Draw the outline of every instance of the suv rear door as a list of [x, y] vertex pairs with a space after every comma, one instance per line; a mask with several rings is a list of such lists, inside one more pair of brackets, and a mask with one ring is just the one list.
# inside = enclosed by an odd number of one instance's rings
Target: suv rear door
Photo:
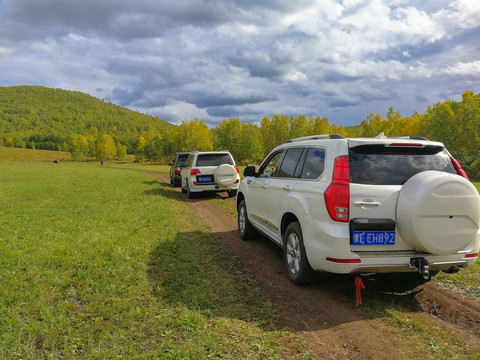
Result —
[[[405, 141], [401, 140], [383, 141], [377, 143], [349, 140], [350, 189], [350, 214], [351, 250], [357, 252], [411, 252], [415, 250], [402, 239], [396, 225], [396, 216], [398, 197], [404, 183], [413, 176], [423, 171], [432, 170], [456, 174], [456, 171], [443, 145], [439, 143]], [[375, 235], [371, 232], [381, 231]], [[391, 237], [393, 231], [395, 238]], [[379, 233], [382, 238], [377, 238]], [[354, 238], [353, 234], [354, 230], [356, 234]]]

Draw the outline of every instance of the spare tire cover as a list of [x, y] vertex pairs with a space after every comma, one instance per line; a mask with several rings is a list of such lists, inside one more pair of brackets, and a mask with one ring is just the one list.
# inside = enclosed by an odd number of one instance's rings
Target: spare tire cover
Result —
[[397, 204], [397, 225], [399, 233], [406, 243], [420, 251], [441, 255], [456, 253], [476, 239], [480, 221], [480, 198], [478, 192], [472, 183], [462, 176], [435, 171], [425, 171], [414, 176], [405, 183], [400, 192]]
[[214, 173], [215, 181], [218, 185], [225, 187], [229, 186], [235, 183], [235, 182], [237, 178], [237, 172], [235, 168], [231, 165], [227, 164], [222, 164], [217, 167], [217, 168]]

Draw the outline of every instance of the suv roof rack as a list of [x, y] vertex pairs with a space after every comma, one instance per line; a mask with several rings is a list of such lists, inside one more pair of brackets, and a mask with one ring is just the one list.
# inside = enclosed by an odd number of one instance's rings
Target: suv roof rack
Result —
[[322, 134], [318, 135], [314, 135], [302, 137], [295, 138], [285, 141], [285, 143], [289, 143], [299, 141], [311, 140], [322, 139], [345, 139], [344, 136], [343, 136], [339, 134]]

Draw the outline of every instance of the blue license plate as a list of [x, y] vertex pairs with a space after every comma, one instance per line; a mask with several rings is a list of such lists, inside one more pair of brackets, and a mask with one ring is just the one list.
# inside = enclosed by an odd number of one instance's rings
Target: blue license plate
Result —
[[354, 231], [353, 234], [352, 245], [395, 245], [395, 231]]
[[206, 176], [204, 177], [198, 177], [197, 180], [199, 182], [212, 182], [212, 179], [209, 175], [208, 177]]

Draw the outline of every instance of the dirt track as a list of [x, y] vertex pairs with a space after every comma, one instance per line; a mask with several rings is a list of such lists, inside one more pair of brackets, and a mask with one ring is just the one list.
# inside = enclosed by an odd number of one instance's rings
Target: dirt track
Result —
[[[300, 287], [290, 283], [284, 273], [280, 248], [264, 238], [260, 237], [251, 241], [242, 241], [238, 234], [236, 221], [208, 202], [206, 197], [190, 200], [185, 197], [187, 201], [227, 249], [236, 255], [242, 263], [244, 271], [251, 273], [278, 308], [280, 313], [281, 324], [297, 331], [306, 341], [311, 352], [319, 359], [403, 359], [407, 358], [396, 347], [397, 340], [393, 334], [389, 334], [373, 326], [368, 315], [360, 308], [355, 308], [354, 297], [353, 276], [328, 276], [312, 286]], [[412, 309], [428, 317], [432, 323], [451, 332], [461, 335], [474, 347], [480, 348], [480, 302], [465, 300], [439, 288], [433, 282], [401, 293], [403, 284], [381, 281], [365, 282], [367, 287], [366, 291], [379, 291], [399, 301], [406, 301]], [[159, 178], [168, 184], [168, 179], [164, 177]], [[222, 198], [226, 201], [235, 201], [235, 199]], [[171, 191], [181, 191], [177, 188]]]

